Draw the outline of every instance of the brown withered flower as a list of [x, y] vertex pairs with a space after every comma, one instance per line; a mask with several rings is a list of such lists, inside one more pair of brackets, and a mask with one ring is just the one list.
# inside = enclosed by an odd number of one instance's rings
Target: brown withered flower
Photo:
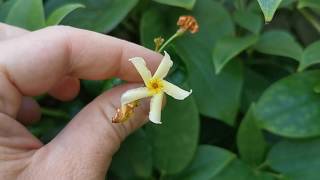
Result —
[[131, 116], [134, 112], [134, 110], [137, 106], [138, 108], [138, 101], [133, 101], [133, 102], [126, 104], [120, 108], [117, 108], [116, 113], [112, 119], [112, 123], [121, 123], [127, 121]]
[[199, 31], [199, 28], [198, 24], [196, 20], [193, 16], [180, 16], [177, 22], [177, 25], [180, 27], [179, 31], [183, 31], [183, 32], [188, 30], [192, 33], [195, 33]]

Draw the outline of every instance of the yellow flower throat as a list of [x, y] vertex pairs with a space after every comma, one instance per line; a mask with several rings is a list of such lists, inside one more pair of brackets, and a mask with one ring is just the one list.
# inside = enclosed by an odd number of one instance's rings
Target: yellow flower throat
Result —
[[153, 78], [146, 84], [148, 85], [146, 85], [149, 91], [149, 92], [151, 95], [156, 94], [162, 91], [164, 86], [163, 87], [163, 83], [162, 79], [154, 78]]

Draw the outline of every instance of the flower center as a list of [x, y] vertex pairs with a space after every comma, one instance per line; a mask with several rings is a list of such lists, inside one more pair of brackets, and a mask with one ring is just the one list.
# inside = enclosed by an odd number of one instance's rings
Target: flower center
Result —
[[163, 83], [161, 79], [157, 79], [157, 78], [155, 79], [151, 79], [147, 84], [147, 88], [149, 89], [150, 93], [151, 94], [155, 94], [161, 92], [163, 89]]
[[155, 90], [156, 89], [159, 87], [158, 83], [153, 83], [152, 86]]

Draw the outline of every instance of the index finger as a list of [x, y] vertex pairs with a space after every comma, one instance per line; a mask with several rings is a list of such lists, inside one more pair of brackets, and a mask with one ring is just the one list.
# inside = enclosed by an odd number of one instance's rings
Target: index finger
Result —
[[143, 81], [130, 63], [128, 63], [128, 59], [138, 55], [145, 58], [151, 71], [155, 70], [161, 59], [161, 55], [135, 44], [105, 35], [69, 27], [61, 26], [56, 26], [25, 34], [16, 38], [0, 42], [0, 49], [2, 50], [0, 54], [0, 112], [4, 113], [12, 117], [16, 117], [21, 101], [22, 95], [27, 96], [34, 96], [42, 94], [48, 91], [57, 82], [66, 75], [84, 79], [105, 79], [115, 76], [128, 81]]
[[125, 80], [134, 82], [142, 80], [128, 59], [136, 56], [143, 57], [146, 61], [151, 71], [154, 71], [160, 62], [161, 55], [138, 45], [122, 40], [94, 32], [61, 26], [56, 26], [30, 33], [21, 37], [6, 41], [0, 44], [2, 51], [0, 55], [0, 73], [4, 73], [15, 87], [24, 95], [33, 96], [41, 94], [47, 91], [61, 78], [66, 75], [74, 76], [83, 79], [104, 79], [112, 77], [118, 77]]

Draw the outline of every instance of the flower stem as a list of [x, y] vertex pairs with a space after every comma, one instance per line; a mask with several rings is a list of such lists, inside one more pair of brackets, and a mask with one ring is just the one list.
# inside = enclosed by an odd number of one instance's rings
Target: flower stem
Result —
[[70, 118], [68, 114], [67, 113], [63, 111], [57, 110], [47, 108], [43, 108], [42, 106], [41, 111], [41, 113], [44, 115], [57, 118], [68, 119]]
[[308, 11], [303, 9], [299, 9], [300, 13], [308, 20], [310, 24], [312, 24], [315, 29], [320, 33], [320, 24], [316, 18], [309, 12]]
[[182, 35], [185, 31], [184, 31], [180, 29], [168, 39], [157, 51], [158, 52], [162, 52], [166, 46], [172, 42], [173, 40]]
[[259, 165], [256, 169], [257, 170], [264, 170], [264, 169], [269, 167], [269, 163], [266, 161], [265, 161]]

